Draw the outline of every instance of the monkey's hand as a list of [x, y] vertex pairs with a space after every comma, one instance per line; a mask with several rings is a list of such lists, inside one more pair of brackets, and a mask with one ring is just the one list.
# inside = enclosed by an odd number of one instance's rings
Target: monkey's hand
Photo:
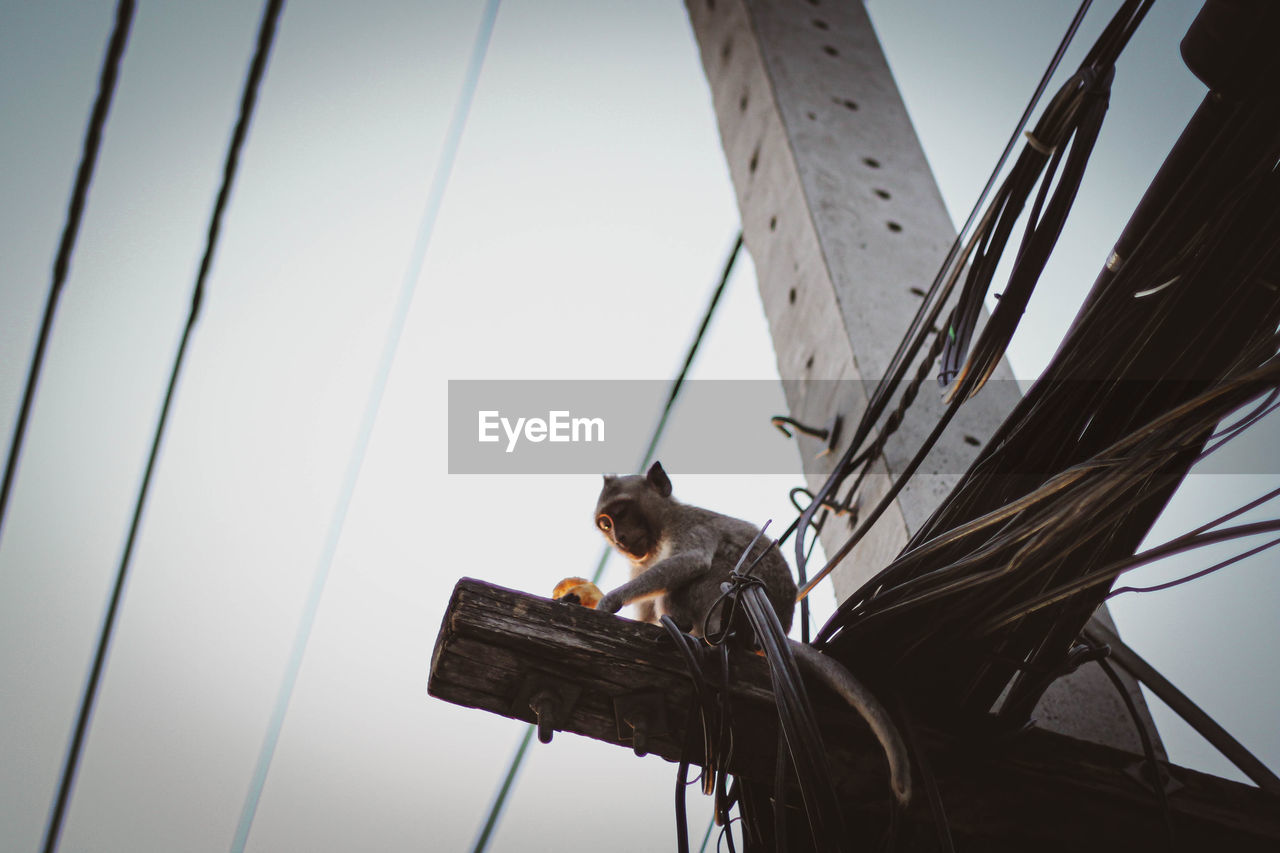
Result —
[[612, 592], [603, 596], [597, 604], [595, 608], [597, 611], [612, 614], [617, 613], [625, 603], [622, 597], [618, 593], [618, 589]]

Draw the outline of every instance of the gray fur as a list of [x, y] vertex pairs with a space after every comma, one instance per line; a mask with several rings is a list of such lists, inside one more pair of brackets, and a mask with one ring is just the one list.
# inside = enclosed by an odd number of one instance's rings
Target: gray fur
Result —
[[[674, 500], [670, 480], [657, 461], [645, 475], [605, 476], [596, 511], [596, 524], [612, 545], [632, 562], [632, 579], [603, 597], [595, 609], [614, 614], [624, 605], [636, 603], [638, 619], [656, 623], [665, 612], [684, 630], [702, 636], [706, 616], [721, 594], [721, 586], [760, 529], [750, 523]], [[903, 740], [882, 704], [844, 666], [811, 646], [791, 641], [798, 663], [843, 698], [862, 715], [886, 752], [894, 796], [904, 805], [910, 801], [912, 791], [910, 761]], [[767, 552], [751, 573], [764, 581], [767, 595], [785, 631], [790, 629], [797, 589], [786, 562], [772, 542], [761, 537], [744, 563], [744, 569], [766, 548]], [[721, 628], [713, 619], [705, 626], [710, 633]]]
[[[605, 595], [595, 609], [613, 614], [626, 604], [637, 603], [637, 616], [643, 621], [657, 622], [662, 614], [669, 614], [682, 629], [701, 636], [706, 615], [721, 594], [721, 586], [760, 529], [744, 521], [680, 502], [671, 496], [671, 483], [659, 462], [653, 463], [646, 475], [606, 476], [596, 508], [596, 523], [612, 545], [632, 562], [632, 580]], [[751, 572], [765, 583], [765, 591], [785, 631], [790, 629], [797, 590], [787, 563], [772, 542], [762, 536], [743, 565], [745, 570], [765, 548], [769, 550]], [[713, 622], [706, 627], [713, 632], [721, 627]]]

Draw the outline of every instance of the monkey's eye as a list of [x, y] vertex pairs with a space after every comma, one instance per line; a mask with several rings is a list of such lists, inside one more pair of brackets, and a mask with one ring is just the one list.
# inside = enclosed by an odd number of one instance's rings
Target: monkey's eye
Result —
[[600, 514], [596, 520], [597, 526], [604, 532], [608, 532], [612, 529], [613, 525], [612, 519], [606, 514]]

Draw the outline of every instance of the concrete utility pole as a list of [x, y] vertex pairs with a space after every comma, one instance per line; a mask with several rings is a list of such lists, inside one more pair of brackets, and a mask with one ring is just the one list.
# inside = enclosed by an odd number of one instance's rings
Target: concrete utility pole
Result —
[[[819, 489], [842, 452], [867, 401], [869, 382], [883, 379], [897, 346], [956, 234], [863, 4], [812, 0], [685, 0], [708, 80], [742, 219], [745, 243], [753, 258], [792, 418], [819, 427], [842, 415], [846, 429], [836, 452], [815, 459], [825, 446], [813, 439], [800, 438], [811, 490]], [[1020, 397], [1008, 364], [1003, 362], [983, 391], [963, 407], [925, 463], [873, 529], [832, 575], [840, 600], [892, 560], [949, 491]], [[1120, 699], [1098, 669], [1089, 667], [1057, 682], [1044, 696], [1034, 715], [1041, 726], [1082, 739], [1136, 752], [1142, 747]], [[873, 506], [907, 464], [942, 413], [942, 398], [925, 386], [861, 494], [862, 507]], [[825, 550], [833, 553], [851, 531], [847, 524], [827, 524], [821, 537]], [[1135, 682], [1126, 681], [1144, 714], [1145, 705]]]

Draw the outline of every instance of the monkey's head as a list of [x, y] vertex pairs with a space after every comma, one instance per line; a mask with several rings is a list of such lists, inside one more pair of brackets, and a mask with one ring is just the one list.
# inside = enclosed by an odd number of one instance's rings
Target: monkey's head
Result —
[[615, 548], [635, 559], [642, 559], [656, 548], [661, 537], [663, 521], [671, 504], [672, 485], [660, 462], [654, 462], [646, 474], [621, 476], [605, 475], [595, 514], [595, 524]]

